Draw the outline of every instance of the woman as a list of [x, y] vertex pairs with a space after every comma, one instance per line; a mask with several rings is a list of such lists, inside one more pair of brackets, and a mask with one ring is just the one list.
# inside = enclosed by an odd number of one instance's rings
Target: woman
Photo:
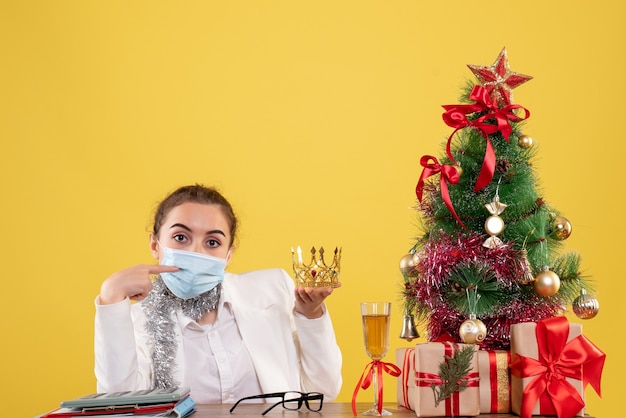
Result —
[[115, 273], [104, 281], [96, 301], [95, 342], [95, 369], [99, 392], [147, 389], [155, 387], [190, 386], [192, 396], [197, 403], [233, 403], [241, 397], [283, 391], [322, 392], [329, 400], [336, 397], [342, 385], [341, 370], [342, 358], [324, 301], [332, 292], [331, 288], [295, 288], [289, 275], [281, 269], [271, 269], [239, 274], [224, 273], [224, 269], [232, 255], [237, 226], [237, 220], [228, 201], [217, 190], [199, 185], [180, 187], [163, 200], [157, 208], [149, 247], [159, 265], [137, 265]]

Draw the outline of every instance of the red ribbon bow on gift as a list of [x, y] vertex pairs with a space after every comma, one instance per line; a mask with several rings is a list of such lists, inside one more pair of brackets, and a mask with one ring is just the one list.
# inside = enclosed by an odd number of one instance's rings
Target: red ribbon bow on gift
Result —
[[[519, 105], [508, 105], [499, 109], [497, 100], [493, 98], [485, 87], [477, 85], [472, 90], [468, 97], [476, 103], [470, 104], [444, 105], [443, 107], [446, 111], [443, 115], [444, 122], [455, 130], [450, 136], [447, 143], [446, 150], [448, 157], [456, 164], [451, 152], [451, 141], [455, 133], [459, 130], [466, 127], [473, 127], [479, 130], [486, 139], [486, 151], [480, 173], [474, 188], [475, 193], [487, 186], [492, 180], [495, 168], [495, 152], [488, 135], [500, 131], [507, 142], [512, 131], [510, 121], [517, 122], [527, 119], [530, 115], [530, 111]], [[469, 120], [467, 116], [479, 112], [488, 112], [474, 120]], [[519, 117], [514, 113], [514, 109], [524, 109], [525, 117]]]
[[440, 175], [440, 186], [442, 198], [455, 219], [463, 228], [467, 230], [465, 226], [461, 221], [455, 211], [452, 204], [447, 184], [449, 183], [454, 184], [458, 183], [460, 178], [459, 173], [456, 167], [449, 165], [441, 165], [435, 157], [429, 155], [425, 155], [420, 158], [420, 163], [423, 167], [422, 173], [416, 186], [416, 196], [421, 203], [425, 180], [429, 177], [439, 173]]
[[352, 399], [352, 411], [354, 416], [357, 416], [356, 407], [356, 400], [359, 389], [367, 389], [371, 384], [375, 376], [378, 383], [378, 391], [377, 395], [378, 405], [378, 410], [379, 414], [382, 414], [383, 404], [383, 371], [388, 374], [395, 377], [400, 376], [401, 371], [395, 364], [383, 362], [379, 360], [375, 360], [367, 364], [362, 375], [354, 391]]
[[569, 328], [569, 323], [565, 317], [560, 316], [537, 322], [536, 332], [538, 351], [538, 360], [517, 354], [512, 355], [511, 371], [514, 376], [521, 378], [536, 376], [524, 387], [520, 417], [525, 418], [530, 418], [535, 404], [540, 401], [540, 414], [555, 414], [560, 418], [574, 417], [585, 405], [584, 401], [572, 384], [567, 381], [566, 377], [582, 380], [583, 384], [583, 392], [587, 384], [591, 384], [595, 391], [600, 395], [600, 380], [606, 355], [585, 337], [580, 335], [568, 342]]

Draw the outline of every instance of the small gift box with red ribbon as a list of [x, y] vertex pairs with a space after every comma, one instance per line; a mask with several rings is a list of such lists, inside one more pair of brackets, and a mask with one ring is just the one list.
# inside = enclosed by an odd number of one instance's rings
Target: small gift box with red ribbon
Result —
[[447, 361], [459, 350], [467, 345], [448, 342], [430, 342], [417, 344], [414, 348], [396, 350], [397, 363], [401, 365], [401, 372], [397, 394], [399, 404], [415, 411], [417, 417], [456, 416], [476, 416], [480, 414], [478, 364], [477, 357], [474, 353], [471, 359], [469, 372], [462, 379], [466, 385], [462, 389], [454, 392], [437, 404], [435, 392], [446, 383], [439, 374], [440, 370], [440, 364]]
[[409, 386], [409, 378], [414, 375], [414, 355], [415, 349], [412, 347], [408, 348], [400, 348], [396, 350], [396, 364], [400, 366], [401, 373], [397, 381], [397, 402], [399, 406], [409, 409], [414, 410], [414, 405], [412, 405], [412, 400], [414, 399], [415, 395], [416, 386]]
[[510, 351], [502, 350], [477, 350], [478, 362], [480, 399], [480, 413], [507, 413], [511, 411], [511, 398], [510, 375], [509, 365], [511, 356]]
[[600, 396], [600, 380], [606, 355], [582, 334], [582, 325], [568, 322], [565, 317], [559, 316], [537, 322], [515, 324], [511, 326], [511, 389], [512, 411], [524, 418], [528, 418], [534, 415], [555, 415], [559, 418], [569, 418], [584, 415], [584, 390], [589, 383]]

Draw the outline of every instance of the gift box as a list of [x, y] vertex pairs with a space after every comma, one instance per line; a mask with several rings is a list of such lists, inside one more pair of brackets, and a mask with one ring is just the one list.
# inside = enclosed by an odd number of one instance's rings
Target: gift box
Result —
[[605, 358], [605, 354], [582, 335], [582, 325], [568, 322], [565, 317], [560, 316], [533, 323], [520, 323], [511, 326], [511, 391], [512, 411], [524, 418], [534, 415], [556, 415], [560, 418], [569, 418], [584, 415], [584, 393], [586, 385], [590, 384], [600, 395], [600, 380]]
[[397, 402], [399, 406], [409, 409], [414, 410], [414, 407], [411, 402], [413, 398], [414, 400], [416, 387], [414, 386], [409, 386], [409, 377], [414, 375], [414, 347], [402, 348], [396, 349], [396, 365], [400, 366], [401, 373], [397, 380]]
[[509, 413], [511, 410], [511, 398], [510, 375], [509, 365], [511, 356], [510, 351], [504, 350], [479, 350], [477, 353], [478, 361], [479, 381], [480, 403], [480, 413]]
[[437, 390], [445, 383], [439, 373], [440, 363], [445, 362], [447, 357], [453, 356], [455, 352], [468, 345], [446, 342], [430, 342], [416, 345], [414, 349], [396, 350], [397, 363], [401, 365], [401, 376], [398, 382], [398, 403], [403, 406], [415, 411], [417, 417], [456, 416], [477, 416], [480, 412], [479, 390], [478, 383], [478, 362], [476, 354], [471, 357], [469, 373], [462, 378], [467, 382], [467, 387], [453, 393], [448, 397], [437, 404], [433, 387]]

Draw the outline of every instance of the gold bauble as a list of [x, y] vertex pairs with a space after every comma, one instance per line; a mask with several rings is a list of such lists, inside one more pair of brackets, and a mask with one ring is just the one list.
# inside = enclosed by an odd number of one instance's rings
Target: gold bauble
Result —
[[457, 164], [458, 165], [454, 165], [454, 169], [455, 168], [457, 172], [459, 177], [461, 177], [463, 173], [463, 170], [461, 166]]
[[560, 279], [557, 274], [552, 271], [547, 267], [543, 267], [545, 268], [536, 275], [534, 282], [534, 288], [537, 294], [541, 296], [552, 296], [556, 294], [559, 290], [560, 286]]
[[415, 253], [409, 253], [403, 256], [402, 256], [399, 263], [399, 267], [402, 274], [410, 274], [419, 261], [419, 256]]
[[399, 265], [400, 271], [404, 274], [405, 274], [412, 268], [413, 264], [413, 254], [407, 254], [403, 256], [402, 256], [400, 260]]
[[486, 219], [484, 226], [487, 233], [492, 236], [499, 235], [503, 231], [504, 227], [504, 222], [500, 216], [492, 215]]
[[487, 334], [487, 329], [485, 325], [481, 320], [474, 318], [470, 318], [462, 323], [460, 327], [459, 332], [460, 336], [464, 343], [469, 344], [475, 344], [480, 343], [486, 338]]
[[527, 135], [520, 135], [518, 138], [518, 145], [522, 148], [527, 149], [531, 148], [533, 144], [533, 138]]
[[583, 319], [589, 319], [593, 318], [598, 314], [599, 310], [599, 301], [594, 297], [587, 294], [583, 288], [581, 291], [581, 295], [576, 298], [572, 303], [572, 309], [578, 318]]
[[552, 234], [556, 239], [561, 241], [566, 239], [570, 236], [572, 231], [572, 227], [570, 223], [567, 218], [560, 216], [556, 216], [552, 221]]

